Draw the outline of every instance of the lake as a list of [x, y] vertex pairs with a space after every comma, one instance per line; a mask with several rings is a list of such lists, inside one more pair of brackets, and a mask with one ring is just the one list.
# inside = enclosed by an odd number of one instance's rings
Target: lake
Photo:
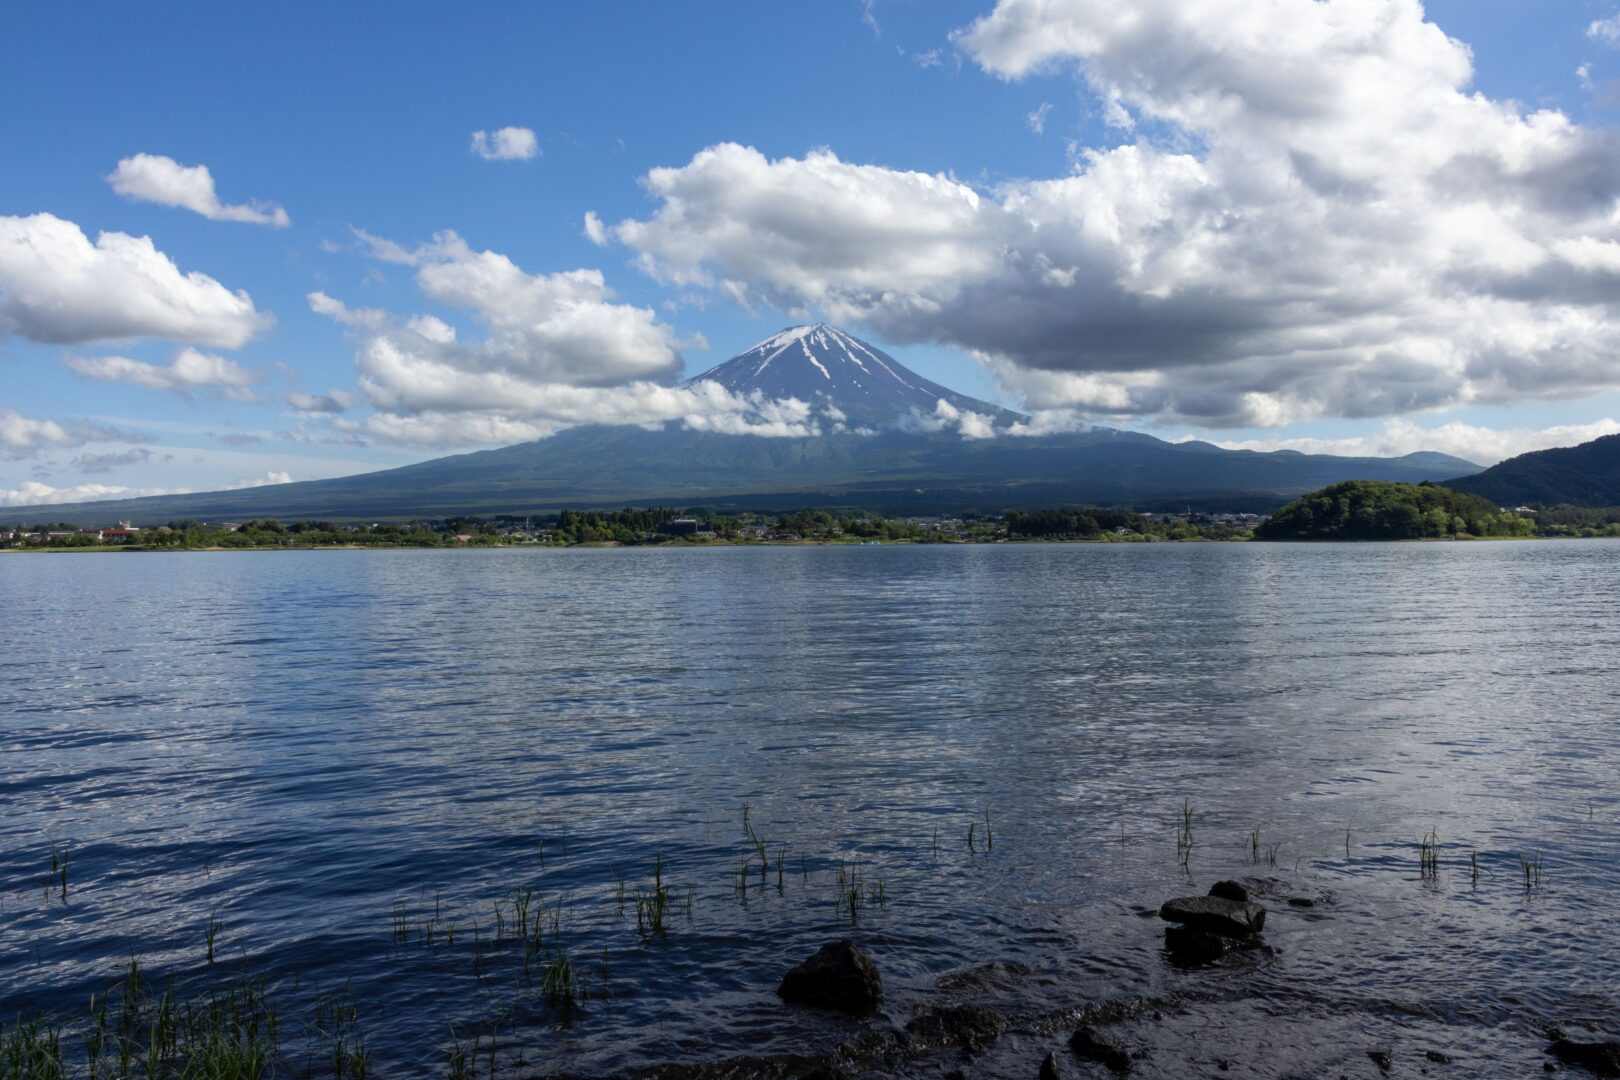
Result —
[[[1601, 541], [1338, 545], [1190, 544], [23, 555], [0, 558], [0, 1019], [39, 1012], [77, 1023], [136, 957], [145, 980], [182, 998], [257, 979], [277, 1006], [285, 1072], [330, 1075], [330, 1043], [366, 1046], [370, 1076], [445, 1076], [456, 1047], [495, 1036], [497, 1073], [604, 1075], [662, 1062], [854, 1050], [852, 1075], [1030, 1075], [1084, 1014], [1141, 1057], [1135, 1075], [1373, 1076], [1381, 1049], [1409, 1074], [1443, 1052], [1448, 1076], [1526, 1075], [1543, 1067], [1547, 1025], [1611, 1030], [1620, 1018], [1620, 672], [1620, 544]], [[1157, 907], [1226, 877], [1249, 881], [1270, 910], [1262, 949], [1205, 969], [1169, 963]], [[774, 994], [783, 972], [823, 943], [848, 935], [872, 953], [886, 980], [884, 1012], [865, 1022], [788, 1008]], [[918, 1014], [963, 1001], [995, 1009], [1007, 1030], [972, 1051], [894, 1035]], [[637, 929], [636, 897], [650, 894], [656, 861], [673, 900], [662, 932]], [[543, 971], [566, 956], [583, 1000], [573, 1011], [548, 1003]], [[1439, 866], [1424, 868], [1419, 843], [1433, 834]]]

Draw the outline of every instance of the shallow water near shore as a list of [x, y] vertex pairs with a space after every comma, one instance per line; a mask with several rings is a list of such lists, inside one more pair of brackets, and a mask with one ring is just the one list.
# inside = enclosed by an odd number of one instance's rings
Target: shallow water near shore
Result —
[[[1012, 1028], [965, 1064], [959, 1047], [857, 1056], [849, 1068], [891, 1075], [1031, 1075], [1084, 1008], [1107, 1004], [1110, 1037], [1145, 1051], [1137, 1075], [1379, 1076], [1368, 1051], [1390, 1049], [1398, 1072], [1520, 1076], [1543, 1067], [1546, 1025], [1620, 1034], [1620, 673], [1620, 543], [1560, 541], [1505, 544], [996, 546], [228, 553], [0, 560], [8, 642], [0, 655], [0, 1017], [39, 1011], [71, 1018], [137, 955], [148, 977], [193, 993], [243, 977], [263, 978], [284, 1014], [282, 1043], [293, 1066], [322, 1051], [294, 1022], [323, 993], [349, 998], [376, 1076], [443, 1075], [453, 1043], [496, 1032], [498, 1073], [612, 1074], [656, 1063], [832, 1051], [942, 1004], [969, 1001], [997, 1008]], [[1169, 964], [1157, 905], [1230, 876], [1253, 881], [1270, 909], [1263, 951], [1205, 970]], [[881, 966], [888, 994], [882, 1015], [864, 1023], [786, 1008], [774, 995], [781, 973], [825, 941], [857, 939]], [[522, 893], [548, 912], [538, 962], [562, 949], [590, 995], [570, 1017], [548, 1003], [511, 926]], [[649, 890], [658, 858], [673, 901], [663, 933], [638, 931], [634, 899]], [[1434, 833], [1439, 872], [1421, 872], [1419, 841]], [[1182, 867], [1176, 838], [1188, 806], [1193, 848]], [[69, 867], [65, 899], [53, 869], [53, 848]], [[859, 874], [857, 913], [841, 899]]]

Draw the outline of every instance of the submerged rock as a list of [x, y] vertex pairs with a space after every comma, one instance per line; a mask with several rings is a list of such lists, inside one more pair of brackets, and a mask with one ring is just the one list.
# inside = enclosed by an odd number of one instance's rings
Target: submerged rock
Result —
[[1209, 890], [1208, 895], [1241, 903], [1249, 902], [1250, 898], [1249, 890], [1240, 883], [1230, 880], [1216, 882]]
[[1033, 978], [1033, 971], [1024, 964], [1008, 961], [994, 961], [947, 973], [937, 979], [935, 984], [939, 989], [976, 991], [1009, 990], [1027, 985]]
[[1074, 1032], [1070, 1040], [1071, 1053], [1082, 1060], [1098, 1062], [1114, 1072], [1129, 1072], [1132, 1062], [1131, 1056], [1117, 1045], [1100, 1037], [1092, 1028], [1082, 1026]]
[[1007, 1024], [1003, 1017], [994, 1010], [980, 1005], [965, 1004], [928, 1009], [907, 1023], [905, 1030], [918, 1045], [935, 1046], [954, 1044], [970, 1051], [976, 1051], [1006, 1030]]
[[1260, 933], [1264, 925], [1266, 909], [1257, 903], [1231, 900], [1222, 897], [1206, 896], [1177, 898], [1166, 902], [1160, 909], [1160, 917], [1167, 921], [1183, 924], [1196, 929], [1226, 937], [1244, 938]]
[[1599, 1076], [1606, 1077], [1620, 1077], [1620, 1041], [1590, 1042], [1579, 1042], [1566, 1037], [1555, 1040], [1548, 1048], [1548, 1052], [1563, 1063], [1580, 1066]]
[[1389, 1072], [1393, 1064], [1392, 1052], [1386, 1049], [1367, 1050], [1367, 1057], [1383, 1072]]
[[1198, 965], [1217, 962], [1227, 955], [1232, 945], [1232, 939], [1189, 926], [1179, 925], [1165, 928], [1165, 946], [1172, 959], [1181, 964]]
[[870, 957], [849, 939], [826, 944], [812, 956], [789, 971], [777, 991], [784, 1001], [856, 1014], [871, 1013], [883, 997], [881, 975]]

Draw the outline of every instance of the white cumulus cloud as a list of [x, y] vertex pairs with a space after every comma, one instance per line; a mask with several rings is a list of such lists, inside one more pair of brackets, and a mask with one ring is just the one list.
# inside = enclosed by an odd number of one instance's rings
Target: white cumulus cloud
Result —
[[290, 225], [290, 218], [282, 207], [274, 203], [258, 202], [234, 205], [225, 204], [218, 197], [211, 172], [206, 165], [185, 166], [166, 156], [140, 153], [121, 160], [107, 181], [119, 195], [131, 200], [148, 202], [191, 210], [211, 220], [249, 223], [284, 228]]
[[[25, 481], [16, 488], [8, 489], [0, 488], [0, 506], [9, 507], [51, 506], [61, 504], [129, 499], [151, 496], [189, 494], [192, 489], [184, 487], [134, 487], [90, 482], [58, 487], [37, 481]], [[264, 475], [227, 484], [217, 490], [238, 490], [293, 482], [289, 471], [271, 469]]]
[[1612, 47], [1620, 47], [1620, 14], [1594, 20], [1590, 23], [1586, 31], [1586, 37]]
[[1072, 72], [1129, 142], [1076, 148], [1071, 173], [981, 186], [956, 178], [846, 161], [829, 149], [772, 160], [750, 147], [722, 143], [644, 177], [655, 210], [607, 229], [655, 278], [689, 289], [867, 323], [893, 342], [939, 342], [970, 350], [1031, 406], [1117, 421], [1150, 419], [1205, 427], [1281, 425], [1317, 417], [1385, 417], [1466, 405], [1583, 396], [1620, 386], [1620, 133], [1579, 124], [1554, 109], [1529, 110], [1473, 90], [1471, 52], [1426, 19], [1418, 0], [1005, 0], [953, 39], [984, 70], [1008, 80]]
[[985, 414], [959, 408], [943, 398], [939, 398], [933, 413], [925, 414], [915, 410], [902, 420], [902, 428], [909, 431], [928, 432], [954, 431], [965, 439], [985, 439], [997, 437], [998, 432], [994, 425], [994, 418]]
[[487, 161], [502, 160], [531, 160], [540, 153], [535, 132], [529, 128], [508, 126], [491, 132], [482, 130], [476, 131], [471, 135], [470, 149], [473, 154]]
[[396, 316], [377, 309], [352, 308], [323, 292], [309, 294], [311, 309], [351, 328], [358, 339], [356, 361], [361, 392], [376, 411], [362, 418], [335, 418], [330, 425], [340, 432], [413, 445], [450, 446], [525, 441], [581, 424], [682, 424], [695, 429], [770, 435], [815, 434], [818, 427], [803, 403], [733, 395], [717, 385], [671, 386], [682, 367], [672, 328], [658, 321], [652, 310], [616, 302], [601, 273], [593, 268], [531, 275], [500, 253], [476, 250], [451, 231], [413, 249], [359, 233], [377, 257], [415, 267], [418, 288], [430, 300], [467, 313], [481, 334], [465, 339], [456, 327], [433, 315]]
[[222, 490], [241, 490], [266, 486], [284, 484], [293, 482], [289, 472], [284, 470], [268, 470], [264, 476], [246, 479], [225, 485]]
[[592, 243], [598, 246], [604, 246], [610, 241], [605, 224], [594, 211], [587, 211], [584, 218], [583, 233]]
[[1498, 429], [1454, 421], [1426, 427], [1399, 418], [1385, 421], [1379, 430], [1364, 436], [1341, 438], [1287, 438], [1252, 440], [1208, 440], [1229, 449], [1272, 450], [1294, 450], [1305, 453], [1356, 456], [1396, 457], [1419, 451], [1438, 451], [1488, 466], [1505, 459], [1533, 451], [1577, 445], [1607, 435], [1620, 433], [1620, 422], [1610, 417], [1589, 423], [1546, 427]]
[[95, 380], [123, 382], [148, 389], [169, 391], [184, 395], [202, 391], [214, 397], [240, 401], [257, 400], [252, 387], [260, 378], [257, 374], [224, 357], [185, 347], [166, 365], [158, 365], [120, 356], [89, 357], [70, 355], [64, 361], [75, 374]]
[[93, 244], [77, 224], [44, 212], [25, 217], [0, 216], [0, 338], [16, 335], [40, 343], [64, 344], [146, 337], [232, 348], [239, 347], [268, 325], [269, 317], [259, 314], [247, 292], [231, 290], [200, 272], [184, 272], [148, 238], [116, 232], [100, 232]]
[[30, 457], [42, 450], [73, 448], [92, 442], [127, 439], [131, 437], [112, 428], [83, 421], [62, 421], [29, 417], [8, 406], [0, 406], [0, 458], [15, 458]]
[[13, 507], [43, 506], [60, 504], [134, 498], [156, 495], [187, 494], [190, 490], [185, 488], [141, 488], [95, 483], [86, 483], [65, 487], [56, 487], [37, 481], [24, 481], [19, 487], [10, 489], [0, 488], [0, 506]]

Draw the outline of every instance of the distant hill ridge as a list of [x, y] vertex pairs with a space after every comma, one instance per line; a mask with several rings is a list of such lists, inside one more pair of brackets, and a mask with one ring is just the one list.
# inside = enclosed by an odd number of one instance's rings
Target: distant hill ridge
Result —
[[[819, 324], [786, 328], [691, 381], [713, 381], [735, 392], [810, 403], [820, 435], [788, 438], [689, 430], [676, 422], [651, 431], [634, 425], [572, 428], [542, 440], [348, 477], [197, 494], [0, 510], [2, 521], [73, 521], [85, 525], [122, 519], [150, 525], [183, 518], [213, 521], [274, 517], [286, 520], [374, 521], [652, 505], [777, 510], [824, 506], [859, 507], [898, 515], [1082, 505], [1152, 508], [1189, 505], [1264, 510], [1315, 489], [1348, 479], [1405, 481], [1444, 480], [1477, 471], [1479, 466], [1446, 455], [1422, 453], [1400, 458], [1349, 458], [1295, 453], [1228, 450], [1202, 441], [1175, 444], [1141, 433], [1098, 427], [1042, 436], [1006, 434], [1022, 415], [926, 380], [882, 351], [836, 327]], [[980, 414], [998, 434], [974, 439], [918, 421], [941, 413]]]
[[1482, 496], [1501, 506], [1570, 504], [1580, 506], [1620, 506], [1620, 434], [1606, 436], [1572, 447], [1536, 451], [1513, 457], [1479, 473], [1445, 482], [1453, 489]]

